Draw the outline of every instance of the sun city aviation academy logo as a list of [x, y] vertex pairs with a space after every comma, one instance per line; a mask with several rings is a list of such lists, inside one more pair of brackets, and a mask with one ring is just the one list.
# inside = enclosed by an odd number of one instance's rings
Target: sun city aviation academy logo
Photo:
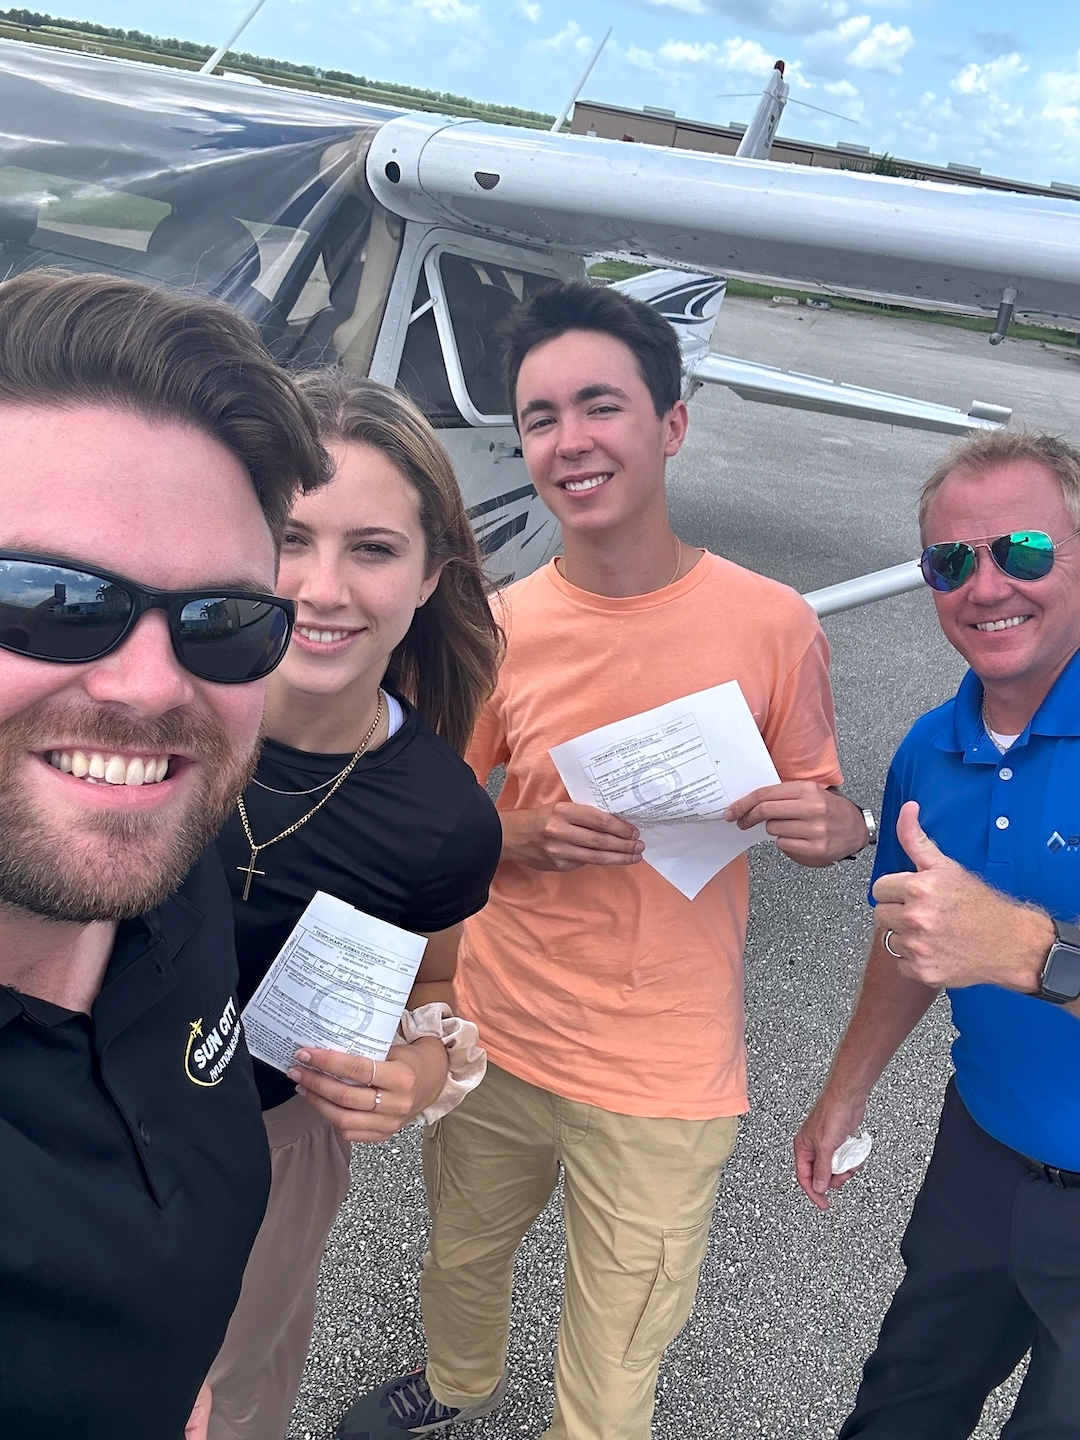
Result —
[[241, 1033], [236, 998], [231, 996], [214, 1027], [204, 1034], [204, 1021], [202, 1017], [191, 1022], [185, 1054], [184, 1066], [187, 1077], [198, 1086], [210, 1088], [219, 1084], [237, 1048]]

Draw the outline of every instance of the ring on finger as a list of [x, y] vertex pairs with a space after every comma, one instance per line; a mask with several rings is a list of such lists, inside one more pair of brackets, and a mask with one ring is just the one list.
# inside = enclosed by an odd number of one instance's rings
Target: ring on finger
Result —
[[374, 1097], [373, 1110], [377, 1110], [381, 1104], [382, 1094], [381, 1090], [375, 1088], [373, 1091]]
[[369, 1087], [374, 1087], [377, 1066], [376, 1062], [373, 1058], [369, 1057], [372, 1068], [371, 1074], [367, 1083]]
[[883, 936], [883, 944], [888, 953], [895, 958], [904, 958], [902, 954], [894, 948], [890, 942], [895, 932], [890, 929], [885, 932]]

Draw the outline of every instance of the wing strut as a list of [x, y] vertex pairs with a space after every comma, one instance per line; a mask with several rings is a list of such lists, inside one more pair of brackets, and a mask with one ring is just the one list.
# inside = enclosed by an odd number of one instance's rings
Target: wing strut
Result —
[[975, 401], [967, 413], [953, 407], [789, 371], [735, 357], [711, 353], [698, 360], [692, 371], [693, 381], [719, 384], [731, 389], [743, 399], [955, 435], [1000, 428], [1011, 419], [1012, 409]]

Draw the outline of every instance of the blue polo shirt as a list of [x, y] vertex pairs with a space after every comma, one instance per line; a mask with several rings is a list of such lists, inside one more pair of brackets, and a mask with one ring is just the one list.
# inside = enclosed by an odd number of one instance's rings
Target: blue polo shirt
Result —
[[[1003, 756], [987, 735], [981, 717], [983, 685], [969, 670], [953, 699], [919, 719], [899, 746], [887, 778], [874, 876], [915, 869], [895, 836], [896, 817], [904, 801], [918, 800], [922, 827], [944, 853], [1004, 893], [1042, 907], [1054, 917], [1076, 923], [1080, 914], [1080, 655], [1078, 651], [1013, 747]], [[1041, 999], [989, 985], [949, 990], [954, 1024], [959, 1034], [951, 1050], [959, 1093], [975, 1121], [1000, 1142], [1028, 1156], [1063, 1169], [1080, 1171], [1080, 1018]]]

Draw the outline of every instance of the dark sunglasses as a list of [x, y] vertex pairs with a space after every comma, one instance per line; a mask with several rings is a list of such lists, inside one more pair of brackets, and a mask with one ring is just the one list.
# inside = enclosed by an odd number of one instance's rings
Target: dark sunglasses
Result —
[[1080, 534], [1079, 530], [1056, 544], [1044, 531], [1024, 530], [1009, 533], [988, 541], [970, 542], [959, 541], [938, 543], [927, 547], [922, 553], [920, 563], [924, 581], [934, 590], [944, 593], [956, 591], [969, 580], [976, 568], [978, 550], [986, 548], [999, 571], [1018, 581], [1034, 581], [1045, 577], [1053, 567], [1055, 550]]
[[38, 660], [67, 664], [95, 662], [119, 648], [147, 610], [160, 609], [166, 613], [173, 650], [181, 665], [197, 678], [223, 684], [240, 684], [262, 679], [280, 663], [289, 644], [295, 612], [293, 601], [252, 591], [229, 589], [156, 591], [104, 570], [82, 570], [61, 559], [0, 550], [0, 649]]

